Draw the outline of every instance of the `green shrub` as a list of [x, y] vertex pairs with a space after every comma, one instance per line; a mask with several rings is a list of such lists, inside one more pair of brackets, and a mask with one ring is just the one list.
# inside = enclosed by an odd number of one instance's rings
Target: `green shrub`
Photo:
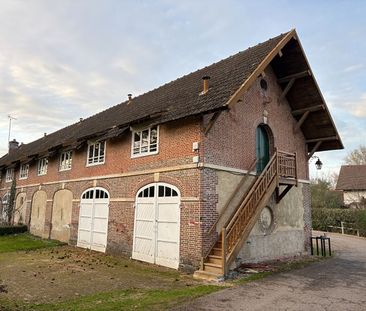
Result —
[[18, 225], [10, 226], [6, 225], [8, 226], [0, 226], [0, 236], [5, 235], [9, 235], [14, 234], [27, 232], [28, 229], [26, 225]]
[[314, 208], [312, 211], [312, 215], [313, 229], [318, 230], [326, 231], [329, 229], [328, 226], [336, 226], [340, 227], [342, 222], [346, 223], [345, 227], [351, 227], [359, 230], [361, 236], [366, 236], [366, 210], [341, 209], [329, 208]]

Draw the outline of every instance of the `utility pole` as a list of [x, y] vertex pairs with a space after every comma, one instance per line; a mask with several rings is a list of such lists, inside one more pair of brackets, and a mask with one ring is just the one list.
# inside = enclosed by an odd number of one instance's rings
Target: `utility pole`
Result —
[[8, 117], [9, 121], [9, 126], [8, 137], [8, 152], [9, 150], [10, 145], [9, 143], [10, 143], [11, 127], [12, 120], [18, 120], [14, 117], [12, 117], [9, 113]]

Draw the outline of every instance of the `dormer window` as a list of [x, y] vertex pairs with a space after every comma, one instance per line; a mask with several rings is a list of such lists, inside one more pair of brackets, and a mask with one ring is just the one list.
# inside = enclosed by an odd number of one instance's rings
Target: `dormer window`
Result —
[[102, 142], [89, 143], [88, 147], [87, 162], [87, 166], [91, 166], [95, 165], [104, 164], [105, 162], [105, 157], [106, 141], [100, 141]]
[[72, 151], [70, 150], [71, 151], [66, 151], [61, 153], [60, 158], [59, 167], [59, 171], [63, 171], [70, 170], [72, 166]]
[[19, 179], [21, 180], [26, 179], [28, 178], [29, 168], [29, 164], [22, 164], [20, 167], [19, 175]]
[[137, 157], [146, 155], [157, 154], [158, 152], [158, 126], [154, 126], [149, 128], [141, 130], [137, 130], [133, 131], [132, 136], [132, 157]]
[[48, 160], [47, 158], [43, 158], [38, 160], [37, 170], [37, 174], [38, 176], [42, 176], [47, 174], [48, 164]]
[[6, 170], [6, 174], [5, 181], [8, 182], [12, 182], [14, 175], [14, 168], [9, 168]]

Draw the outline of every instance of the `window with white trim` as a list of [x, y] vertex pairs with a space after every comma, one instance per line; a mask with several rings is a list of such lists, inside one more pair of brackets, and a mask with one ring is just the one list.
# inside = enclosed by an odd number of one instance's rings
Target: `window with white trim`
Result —
[[72, 166], [72, 151], [66, 151], [62, 153], [61, 153], [60, 157], [59, 170], [60, 171], [70, 170]]
[[29, 168], [29, 164], [23, 164], [20, 166], [19, 179], [26, 179], [28, 178]]
[[47, 158], [43, 158], [38, 160], [37, 172], [38, 176], [46, 175], [47, 174], [48, 164], [48, 160]]
[[14, 174], [14, 168], [9, 168], [6, 170], [6, 174], [5, 181], [7, 182], [11, 182], [13, 180]]
[[158, 126], [154, 126], [147, 129], [142, 130], [138, 131], [133, 131], [132, 136], [132, 157], [136, 157], [144, 155], [155, 154], [159, 153], [158, 152]]
[[102, 142], [90, 143], [89, 143], [88, 147], [87, 162], [87, 166], [102, 164], [105, 162], [105, 157], [106, 141], [100, 141]]

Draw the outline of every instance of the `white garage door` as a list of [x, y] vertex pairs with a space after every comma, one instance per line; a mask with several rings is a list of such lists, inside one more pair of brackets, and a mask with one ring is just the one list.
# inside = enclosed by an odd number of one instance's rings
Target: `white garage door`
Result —
[[180, 196], [177, 187], [162, 183], [155, 183], [144, 187], [139, 191], [136, 198], [133, 249], [132, 258], [152, 263], [177, 269], [179, 265], [180, 220]]
[[109, 194], [105, 189], [96, 187], [85, 191], [82, 196], [80, 204], [79, 221], [77, 246], [103, 252], [106, 252], [108, 225], [109, 203]]

